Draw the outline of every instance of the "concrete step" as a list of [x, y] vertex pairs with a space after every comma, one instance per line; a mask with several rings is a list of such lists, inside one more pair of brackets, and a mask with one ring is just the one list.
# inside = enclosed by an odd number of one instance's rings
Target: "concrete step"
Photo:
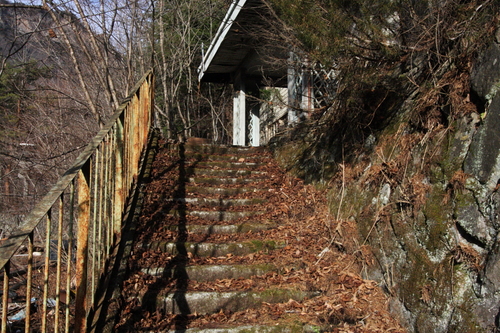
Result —
[[146, 274], [157, 276], [162, 276], [168, 278], [175, 278], [177, 273], [177, 275], [182, 274], [184, 278], [188, 278], [192, 281], [203, 282], [214, 281], [218, 279], [234, 279], [243, 278], [247, 279], [251, 277], [265, 274], [273, 271], [277, 271], [277, 267], [272, 264], [262, 264], [258, 265], [212, 265], [190, 266], [184, 267], [179, 274], [179, 267], [173, 268], [166, 268], [162, 267], [152, 268], [143, 268], [141, 271]]
[[172, 215], [175, 217], [192, 216], [201, 218], [206, 220], [213, 221], [232, 221], [237, 220], [242, 218], [253, 217], [263, 214], [263, 211], [225, 211], [219, 210], [215, 211], [187, 210], [177, 210], [176, 209], [169, 211], [168, 215]]
[[[202, 291], [192, 292], [177, 291], [169, 295], [156, 297], [156, 308], [165, 312], [175, 314], [184, 314], [195, 313], [203, 315], [216, 313], [222, 310], [233, 312], [242, 311], [247, 309], [259, 307], [264, 303], [283, 303], [292, 300], [299, 301], [319, 295], [319, 293], [288, 289], [270, 289], [262, 291], [240, 291], [218, 292], [206, 292]], [[129, 299], [132, 303], [135, 299]], [[138, 302], [142, 303], [141, 298]]]
[[210, 243], [206, 242], [200, 243], [183, 242], [175, 243], [164, 241], [155, 241], [148, 244], [142, 244], [141, 247], [151, 251], [159, 251], [173, 255], [192, 253], [194, 256], [203, 257], [221, 257], [229, 255], [240, 256], [262, 251], [266, 252], [285, 247], [285, 241], [259, 240], [253, 240], [252, 241], [225, 243], [221, 244], [217, 243]]
[[242, 185], [247, 184], [264, 182], [266, 180], [262, 178], [223, 178], [219, 177], [215, 178], [205, 177], [189, 177], [189, 183], [200, 183], [212, 185], [238, 185], [236, 184]]
[[215, 145], [205, 144], [197, 145], [185, 144], [184, 149], [185, 153], [200, 153], [218, 155], [235, 155], [242, 156], [260, 154], [266, 151], [266, 148], [262, 147], [241, 147], [235, 146]]
[[[185, 227], [189, 233], [210, 235], [213, 234], [226, 234], [247, 233], [268, 230], [275, 228], [277, 226], [274, 224], [252, 223], [241, 223], [243, 224], [223, 225], [186, 225]], [[173, 231], [177, 231], [180, 227], [173, 225], [168, 227], [168, 230]]]
[[261, 198], [239, 199], [233, 199], [211, 198], [176, 198], [169, 200], [177, 203], [195, 205], [201, 205], [208, 206], [225, 208], [235, 206], [247, 206], [261, 204], [265, 202], [265, 199]]
[[205, 168], [209, 168], [232, 169], [244, 169], [251, 170], [256, 168], [260, 166], [262, 164], [255, 162], [237, 162], [215, 161], [201, 161], [196, 163], [196, 167]]
[[266, 177], [267, 172], [261, 171], [257, 171], [241, 169], [240, 170], [236, 169], [215, 169], [199, 168], [195, 168], [186, 172], [186, 174], [190, 176], [196, 176], [219, 177], [240, 177], [259, 176], [262, 178]]
[[270, 157], [265, 156], [253, 155], [255, 156], [249, 155], [214, 155], [202, 153], [192, 152], [186, 152], [183, 157], [186, 159], [191, 159], [199, 161], [198, 163], [204, 161], [210, 161], [229, 162], [252, 163], [267, 163], [272, 160]]
[[255, 193], [267, 191], [266, 189], [261, 189], [248, 187], [230, 188], [213, 187], [205, 186], [199, 186], [188, 185], [186, 188], [186, 193], [197, 193], [205, 195], [211, 195], [232, 196], [242, 194]]
[[[185, 333], [311, 333], [324, 332], [321, 327], [317, 326], [309, 325], [303, 325], [299, 323], [281, 324], [274, 325], [249, 325], [234, 327], [212, 328], [197, 328], [183, 329], [182, 332]], [[178, 333], [180, 330], [171, 330], [167, 333]]]

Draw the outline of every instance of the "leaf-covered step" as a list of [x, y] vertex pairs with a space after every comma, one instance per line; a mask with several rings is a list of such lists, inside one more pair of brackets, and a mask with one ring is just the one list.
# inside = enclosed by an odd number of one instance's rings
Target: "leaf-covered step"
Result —
[[262, 163], [252, 162], [237, 162], [215, 161], [198, 161], [200, 162], [196, 162], [196, 167], [204, 168], [208, 168], [231, 169], [241, 169], [252, 170], [259, 167]]
[[268, 289], [263, 291], [243, 291], [221, 292], [193, 292], [177, 291], [167, 296], [158, 296], [156, 299], [156, 308], [172, 314], [190, 314], [188, 313], [207, 314], [216, 313], [222, 310], [233, 312], [242, 311], [260, 306], [264, 303], [283, 303], [290, 300], [301, 301], [305, 299], [317, 296], [318, 292], [311, 292], [289, 289]]
[[[212, 265], [190, 266], [184, 267], [183, 275], [186, 276], [193, 281], [203, 282], [214, 281], [218, 279], [233, 279], [244, 278], [246, 279], [255, 276], [263, 275], [269, 272], [277, 271], [277, 267], [272, 264], [255, 264], [253, 265]], [[146, 274], [171, 278], [175, 278], [176, 270], [177, 268], [170, 268], [158, 267], [156, 268], [143, 268], [141, 271]]]
[[206, 220], [213, 221], [230, 221], [237, 220], [241, 218], [253, 217], [264, 213], [261, 211], [222, 211], [224, 210], [216, 211], [203, 211], [199, 210], [195, 211], [185, 210], [170, 210], [169, 214], [175, 217], [190, 216], [198, 217]]
[[[186, 225], [185, 227], [188, 232], [196, 234], [204, 234], [208, 235], [215, 234], [226, 234], [245, 233], [262, 231], [272, 229], [276, 227], [276, 224], [253, 223], [241, 223], [243, 224], [223, 225]], [[180, 227], [173, 225], [168, 227], [168, 230], [173, 231], [177, 231]]]
[[267, 172], [263, 171], [257, 171], [242, 169], [219, 169], [197, 168], [190, 169], [186, 173], [190, 176], [194, 176], [221, 177], [230, 177], [234, 178], [237, 177], [250, 176], [254, 176], [263, 178], [267, 176]]
[[201, 183], [213, 185], [236, 184], [249, 184], [254, 183], [263, 182], [266, 180], [263, 178], [229, 178], [213, 177], [215, 178], [207, 177], [189, 177], [189, 182], [194, 183]]
[[193, 193], [207, 195], [236, 196], [234, 195], [243, 194], [256, 193], [265, 191], [265, 189], [261, 189], [248, 187], [230, 188], [215, 187], [203, 186], [193, 186], [188, 185], [186, 188], [186, 193]]
[[192, 152], [187, 152], [182, 157], [186, 159], [201, 161], [215, 161], [234, 162], [249, 163], [247, 162], [256, 163], [254, 162], [261, 163], [266, 163], [272, 160], [271, 158], [266, 156], [250, 155], [246, 156], [234, 155], [214, 155]]
[[[191, 328], [182, 330], [183, 333], [312, 333], [323, 332], [320, 326], [307, 325], [303, 325], [299, 323], [291, 323], [289, 324], [261, 325], [248, 325], [235, 327], [213, 328]], [[171, 330], [166, 333], [175, 333], [180, 332], [177, 330]]]
[[240, 147], [217, 145], [212, 145], [208, 144], [196, 145], [185, 144], [183, 148], [185, 153], [193, 153], [191, 152], [200, 153], [218, 155], [234, 155], [243, 156], [250, 155], [259, 154], [266, 151], [264, 147]]
[[177, 243], [162, 241], [155, 241], [148, 244], [142, 244], [142, 247], [151, 251], [159, 251], [173, 255], [191, 253], [195, 256], [202, 257], [220, 257], [229, 255], [241, 256], [262, 251], [270, 251], [285, 247], [285, 242], [281, 241], [263, 240], [251, 240], [253, 241], [225, 243], [210, 243], [206, 242], [202, 243], [178, 242]]
[[261, 198], [232, 199], [212, 198], [175, 198], [171, 200], [177, 203], [195, 205], [214, 206], [223, 207], [240, 206], [244, 206], [255, 205], [264, 203], [265, 199]]

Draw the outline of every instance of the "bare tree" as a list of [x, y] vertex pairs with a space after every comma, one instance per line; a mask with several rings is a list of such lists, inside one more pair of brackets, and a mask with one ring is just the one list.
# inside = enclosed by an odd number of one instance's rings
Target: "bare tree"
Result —
[[193, 131], [200, 122], [200, 118], [210, 116], [209, 106], [206, 113], [201, 115], [197, 95], [197, 79], [195, 70], [200, 60], [203, 45], [208, 45], [222, 18], [227, 5], [225, 1], [204, 1], [200, 0], [188, 1], [177, 0], [169, 1], [159, 0], [156, 13], [158, 42], [155, 49], [155, 66], [158, 70], [161, 84], [160, 101], [157, 111], [161, 117], [168, 137], [179, 135], [186, 137], [193, 135]]
[[[130, 1], [120, 0], [93, 2], [78, 0], [67, 2], [60, 1], [34, 2], [30, 4], [16, 4], [0, 0], [0, 9], [4, 26], [0, 34], [0, 134], [0, 209], [2, 222], [13, 225], [20, 222], [23, 216], [74, 159], [75, 155], [97, 131], [101, 123], [112, 114], [130, 87], [152, 63], [146, 53], [151, 51], [148, 23], [151, 17], [151, 1]], [[0, 233], [5, 226], [0, 225]]]

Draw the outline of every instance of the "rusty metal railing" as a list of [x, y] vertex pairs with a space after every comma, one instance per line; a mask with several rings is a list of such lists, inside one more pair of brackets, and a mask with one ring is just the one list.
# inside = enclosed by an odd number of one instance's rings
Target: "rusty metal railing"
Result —
[[153, 72], [149, 72], [143, 77], [117, 112], [80, 155], [72, 166], [27, 217], [22, 225], [7, 239], [0, 243], [0, 280], [3, 284], [1, 312], [1, 333], [19, 331], [84, 332], [88, 313], [94, 302], [94, 295], [106, 266], [107, 259], [119, 238], [125, 204], [138, 171], [141, 154], [147, 142], [151, 125], [154, 82]]

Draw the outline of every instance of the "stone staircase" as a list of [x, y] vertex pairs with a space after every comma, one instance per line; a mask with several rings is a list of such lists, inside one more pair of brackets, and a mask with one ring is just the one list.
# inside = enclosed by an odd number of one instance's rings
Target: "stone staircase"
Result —
[[[252, 310], [258, 313], [267, 311], [265, 306], [273, 303], [298, 302], [319, 295], [315, 290], [310, 290], [298, 283], [270, 285], [262, 276], [273, 276], [287, 270], [295, 269], [278, 262], [272, 262], [272, 253], [286, 247], [286, 241], [279, 238], [280, 221], [274, 217], [271, 203], [277, 201], [276, 188], [280, 181], [272, 171], [272, 159], [263, 148], [244, 148], [204, 145], [190, 145], [186, 144], [168, 148], [166, 153], [159, 153], [149, 183], [144, 185], [145, 199], [143, 210], [135, 234], [135, 241], [128, 264], [129, 271], [122, 285], [121, 313], [114, 330], [118, 332], [144, 331], [159, 332], [316, 332], [319, 328], [307, 326], [291, 314], [285, 319], [267, 320], [245, 320], [245, 313]], [[220, 316], [230, 318], [221, 323]]]

